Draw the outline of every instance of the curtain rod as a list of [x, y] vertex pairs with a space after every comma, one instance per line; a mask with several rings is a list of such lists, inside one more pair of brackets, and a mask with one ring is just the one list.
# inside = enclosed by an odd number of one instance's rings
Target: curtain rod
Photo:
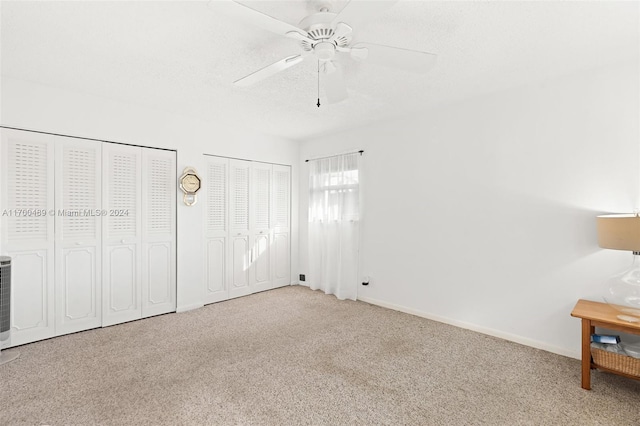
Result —
[[358, 151], [357, 151], [341, 154], [334, 155], [330, 156], [314, 158], [305, 160], [305, 162], [309, 162], [311, 160], [316, 160], [330, 158], [346, 155], [358, 153], [361, 155], [364, 153], [364, 150], [360, 150]]

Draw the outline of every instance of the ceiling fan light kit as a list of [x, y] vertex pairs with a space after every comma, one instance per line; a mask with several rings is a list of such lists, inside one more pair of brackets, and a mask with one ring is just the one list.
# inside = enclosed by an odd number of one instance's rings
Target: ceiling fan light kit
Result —
[[335, 55], [336, 51], [336, 47], [333, 43], [326, 41], [321, 41], [313, 46], [313, 50], [318, 60], [323, 61], [327, 61], [332, 59]]
[[348, 94], [341, 67], [341, 57], [348, 56], [356, 60], [400, 69], [412, 72], [425, 73], [435, 65], [436, 54], [369, 43], [357, 43], [351, 46], [353, 28], [370, 18], [394, 5], [398, 1], [349, 1], [339, 13], [331, 12], [326, 5], [322, 5], [319, 11], [303, 18], [296, 27], [237, 2], [229, 0], [231, 13], [250, 23], [279, 35], [300, 41], [301, 53], [287, 57], [250, 74], [233, 82], [239, 86], [249, 86], [299, 63], [308, 57], [318, 61], [318, 67], [324, 75], [324, 90], [328, 103], [337, 103], [347, 98]]

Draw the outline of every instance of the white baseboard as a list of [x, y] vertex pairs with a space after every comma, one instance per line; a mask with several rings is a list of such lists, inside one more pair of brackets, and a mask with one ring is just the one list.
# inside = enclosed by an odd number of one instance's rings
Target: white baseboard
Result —
[[409, 314], [462, 328], [499, 338], [560, 355], [576, 359], [581, 359], [581, 353], [578, 351], [572, 351], [543, 342], [509, 333], [445, 317], [431, 314], [418, 310], [366, 297], [362, 297], [358, 296], [358, 300], [363, 302], [382, 307]]

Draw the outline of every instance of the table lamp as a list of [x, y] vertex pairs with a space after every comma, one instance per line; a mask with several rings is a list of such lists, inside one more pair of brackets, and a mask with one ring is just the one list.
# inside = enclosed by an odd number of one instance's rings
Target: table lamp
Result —
[[607, 282], [607, 287], [604, 299], [608, 304], [620, 312], [618, 319], [630, 322], [640, 322], [640, 215], [636, 214], [630, 214], [602, 215], [597, 217], [598, 245], [603, 248], [631, 251], [633, 255], [633, 260], [630, 268], [611, 277]]

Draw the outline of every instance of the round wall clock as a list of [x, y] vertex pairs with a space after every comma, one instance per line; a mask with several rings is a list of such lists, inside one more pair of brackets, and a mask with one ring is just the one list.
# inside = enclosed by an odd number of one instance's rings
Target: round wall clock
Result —
[[201, 186], [201, 180], [197, 173], [195, 169], [188, 167], [183, 172], [183, 173], [179, 179], [179, 185], [180, 189], [184, 192], [183, 200], [186, 205], [190, 206], [194, 205], [197, 201], [196, 193], [200, 190]]

